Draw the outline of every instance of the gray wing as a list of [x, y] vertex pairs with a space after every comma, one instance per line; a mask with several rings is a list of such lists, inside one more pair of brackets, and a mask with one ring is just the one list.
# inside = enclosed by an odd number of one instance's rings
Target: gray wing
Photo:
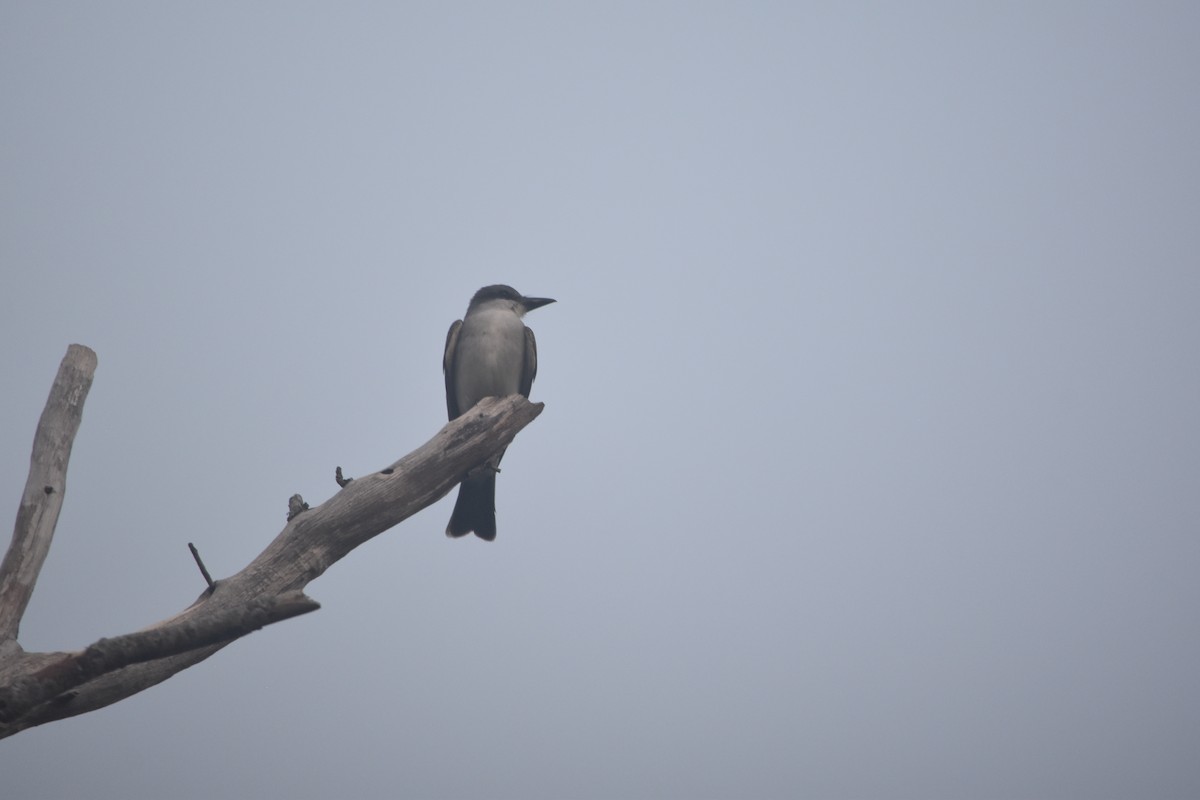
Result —
[[446, 400], [449, 419], [452, 420], [460, 416], [456, 396], [454, 363], [455, 363], [458, 336], [462, 325], [462, 320], [457, 320], [450, 326], [447, 336], [443, 360], [443, 365], [446, 393]]
[[525, 336], [524, 361], [520, 384], [520, 393], [528, 399], [537, 371], [537, 353], [536, 340], [532, 330], [527, 325], [524, 330]]

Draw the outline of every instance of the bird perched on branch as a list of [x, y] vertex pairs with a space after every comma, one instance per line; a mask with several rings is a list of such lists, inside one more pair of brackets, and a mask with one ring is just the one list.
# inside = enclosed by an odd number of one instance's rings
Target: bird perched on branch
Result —
[[[491, 285], [479, 289], [471, 300], [464, 319], [455, 321], [448, 331], [443, 361], [448, 415], [451, 421], [469, 410], [482, 398], [520, 394], [528, 398], [537, 370], [537, 352], [534, 334], [521, 320], [527, 312], [556, 301], [548, 298], [525, 297], [508, 285]], [[458, 497], [445, 533], [451, 537], [460, 537], [472, 532], [488, 542], [496, 537], [495, 504], [495, 476], [503, 449], [484, 466], [468, 474], [461, 483]]]

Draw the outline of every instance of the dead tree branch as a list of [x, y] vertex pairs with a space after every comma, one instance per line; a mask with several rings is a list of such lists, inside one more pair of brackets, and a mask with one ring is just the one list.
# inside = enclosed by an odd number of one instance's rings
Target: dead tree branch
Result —
[[[269, 624], [319, 608], [300, 590], [350, 551], [443, 497], [471, 470], [508, 445], [544, 408], [518, 395], [482, 400], [474, 409], [443, 427], [431, 440], [384, 470], [357, 478], [323, 504], [292, 517], [264, 551], [236, 575], [213, 582], [189, 608], [142, 631], [102, 640], [75, 653], [26, 653], [16, 642], [17, 628], [49, 546], [62, 497], [68, 456], [95, 365], [95, 355], [89, 349], [73, 345], [63, 362], [36, 437], [31, 470], [11, 546], [0, 573], [0, 738], [41, 724], [95, 710], [138, 693], [207, 658], [233, 640]], [[57, 497], [53, 509], [31, 503], [31, 489], [55, 488], [46, 498]], [[63, 413], [75, 415], [69, 427], [58, 418]]]
[[19, 508], [11, 544], [0, 567], [0, 641], [17, 638], [20, 623], [49, 550], [65, 495], [67, 467], [74, 438], [81, 423], [83, 405], [91, 386], [97, 362], [95, 353], [83, 345], [71, 345], [62, 361], [36, 431], [28, 478]]

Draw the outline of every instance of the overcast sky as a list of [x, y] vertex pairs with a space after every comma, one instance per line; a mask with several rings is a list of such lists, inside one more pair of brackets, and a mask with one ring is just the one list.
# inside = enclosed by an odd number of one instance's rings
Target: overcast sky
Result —
[[315, 506], [335, 493], [334, 466], [356, 475], [383, 467], [427, 440], [445, 423], [441, 360], [445, 331], [480, 285], [501, 282], [560, 301], [528, 316], [541, 348], [535, 398], [547, 409], [510, 447], [498, 485], [498, 541], [445, 539], [451, 497], [365, 545], [307, 588], [323, 609], [254, 634], [161, 685], [117, 705], [0, 741], [0, 792], [7, 798], [1180, 798], [1200, 796], [1200, 49], [1200, 6], [1193, 3], [17, 3], [0, 3], [0, 521], [15, 518], [37, 419], [68, 343], [88, 344], [100, 360], [70, 467], [65, 509], [20, 635], [26, 649], [71, 649], [172, 616], [203, 588], [185, 544], [194, 541], [217, 577], [237, 572], [277, 534], [293, 492]]

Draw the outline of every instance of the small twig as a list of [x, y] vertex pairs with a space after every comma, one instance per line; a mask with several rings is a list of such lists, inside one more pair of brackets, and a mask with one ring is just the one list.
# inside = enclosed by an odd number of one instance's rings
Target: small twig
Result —
[[310, 508], [308, 504], [304, 502], [301, 495], [296, 494], [289, 498], [287, 520], [290, 521], [297, 516]]
[[475, 477], [483, 475], [489, 472], [495, 474], [499, 474], [501, 470], [498, 465], [498, 460], [494, 457], [483, 464], [468, 471], [467, 477]]
[[215, 586], [215, 582], [211, 577], [199, 554], [197, 549], [193, 543], [189, 542], [188, 546], [201, 573], [208, 585], [209, 592], [213, 590]]
[[343, 477], [342, 469], [339, 465], [335, 470], [335, 480], [342, 489], [354, 480], [350, 478]]

